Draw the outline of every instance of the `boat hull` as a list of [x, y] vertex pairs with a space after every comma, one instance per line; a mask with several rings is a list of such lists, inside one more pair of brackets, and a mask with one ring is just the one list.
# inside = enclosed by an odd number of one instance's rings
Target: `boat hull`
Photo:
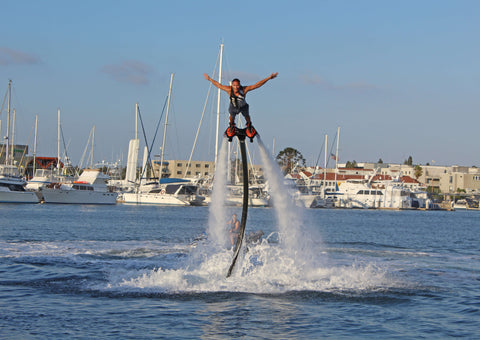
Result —
[[34, 192], [24, 191], [0, 191], [0, 203], [30, 203], [32, 204], [39, 203], [39, 200], [37, 196]]
[[140, 204], [163, 205], [188, 206], [191, 205], [189, 201], [185, 199], [185, 200], [179, 198], [173, 195], [169, 195], [154, 193], [123, 193], [121, 200], [122, 203], [131, 204]]
[[116, 199], [118, 194], [113, 192], [102, 192], [88, 191], [72, 190], [50, 189], [42, 189], [41, 192], [45, 203], [66, 204], [87, 204], [108, 205], [112, 205], [116, 204]]

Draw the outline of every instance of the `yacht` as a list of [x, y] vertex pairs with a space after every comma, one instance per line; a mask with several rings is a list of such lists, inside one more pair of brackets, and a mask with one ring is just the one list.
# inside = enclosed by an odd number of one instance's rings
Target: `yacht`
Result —
[[199, 189], [197, 185], [189, 180], [176, 178], [163, 178], [158, 182], [153, 182], [145, 184], [139, 187], [133, 192], [125, 192], [120, 194], [118, 201], [122, 203], [139, 204], [176, 205], [179, 206], [198, 206], [203, 205], [205, 198], [197, 193]]
[[[270, 197], [265, 190], [260, 186], [256, 185], [254, 186], [250, 186], [248, 190], [249, 193], [248, 198], [248, 205], [251, 207], [268, 207], [269, 205]], [[226, 205], [235, 206], [243, 206], [243, 185], [228, 185], [227, 190]]]
[[0, 165], [0, 203], [39, 203], [39, 199], [37, 195], [33, 192], [25, 190], [26, 181], [19, 175], [18, 170], [14, 165]]
[[116, 204], [116, 200], [118, 195], [116, 192], [112, 192], [106, 184], [109, 177], [101, 172], [100, 169], [85, 169], [76, 181], [64, 182], [57, 182], [51, 183], [44, 187], [40, 188], [40, 192], [42, 195], [45, 203], [74, 204], [102, 204], [111, 205]]
[[370, 180], [365, 180], [351, 179], [340, 185], [338, 192], [334, 194], [337, 196], [336, 207], [345, 208], [358, 208], [373, 209], [377, 208], [384, 209], [411, 209], [416, 208], [414, 202], [414, 195], [408, 189], [401, 185], [401, 181], [383, 181], [385, 183], [373, 185]]

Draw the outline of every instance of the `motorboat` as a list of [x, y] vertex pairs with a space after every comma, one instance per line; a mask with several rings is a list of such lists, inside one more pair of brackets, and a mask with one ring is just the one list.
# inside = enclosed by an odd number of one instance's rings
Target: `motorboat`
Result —
[[203, 205], [205, 198], [197, 193], [199, 189], [197, 185], [191, 181], [186, 179], [172, 178], [163, 178], [158, 182], [147, 183], [139, 187], [133, 192], [125, 192], [120, 194], [118, 200], [120, 203], [139, 204], [156, 204], [160, 205], [197, 206]]
[[116, 204], [116, 201], [118, 194], [110, 189], [106, 184], [109, 177], [101, 172], [100, 169], [85, 169], [76, 181], [64, 182], [53, 182], [40, 189], [44, 203], [73, 204], [102, 204], [111, 205]]
[[0, 203], [39, 203], [39, 199], [35, 192], [25, 190], [25, 186], [27, 182], [19, 175], [17, 167], [13, 165], [0, 165]]

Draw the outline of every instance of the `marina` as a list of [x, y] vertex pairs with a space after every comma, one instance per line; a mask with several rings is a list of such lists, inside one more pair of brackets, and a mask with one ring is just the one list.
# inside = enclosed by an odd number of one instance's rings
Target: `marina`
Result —
[[4, 3], [0, 55], [0, 339], [33, 339], [480, 339], [480, 167], [478, 163], [478, 54], [479, 2], [337, 2], [333, 1], [229, 3], [201, 2], [111, 2], [45, 3], [28, 0]]

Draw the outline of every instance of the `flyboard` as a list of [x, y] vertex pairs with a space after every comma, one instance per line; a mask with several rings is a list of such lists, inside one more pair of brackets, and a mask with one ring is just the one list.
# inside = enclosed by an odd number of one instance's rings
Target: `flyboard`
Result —
[[226, 131], [225, 134], [229, 142], [232, 142], [233, 137], [237, 136], [240, 146], [243, 168], [243, 204], [241, 221], [240, 226], [240, 231], [235, 245], [233, 258], [227, 274], [227, 278], [230, 277], [240, 252], [245, 233], [245, 229], [246, 225], [248, 210], [248, 195], [249, 191], [248, 172], [248, 168], [246, 151], [245, 140], [247, 137], [250, 138], [250, 142], [253, 142], [253, 139], [257, 134], [256, 130], [251, 125], [244, 129], [239, 129], [234, 126], [230, 126]]

